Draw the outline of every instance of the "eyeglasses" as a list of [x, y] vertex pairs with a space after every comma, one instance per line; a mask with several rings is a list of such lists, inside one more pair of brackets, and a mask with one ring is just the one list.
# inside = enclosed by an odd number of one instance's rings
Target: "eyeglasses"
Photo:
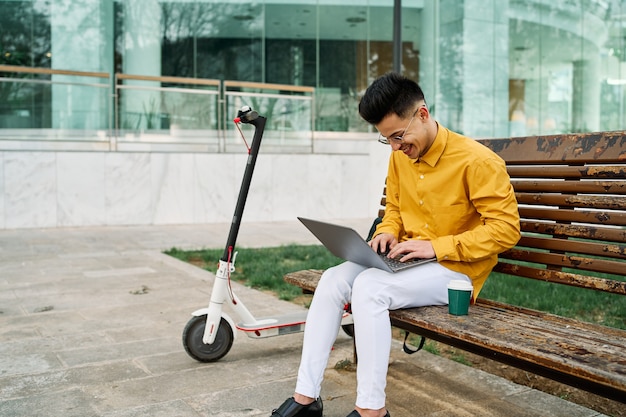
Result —
[[379, 142], [383, 144], [388, 145], [393, 141], [393, 142], [398, 144], [402, 143], [403, 139], [406, 134], [406, 133], [411, 125], [414, 118], [417, 113], [422, 107], [427, 107], [425, 106], [427, 105], [423, 104], [414, 112], [407, 126], [401, 135], [388, 138], [383, 136], [382, 136], [379, 131], [379, 135], [378, 142]]

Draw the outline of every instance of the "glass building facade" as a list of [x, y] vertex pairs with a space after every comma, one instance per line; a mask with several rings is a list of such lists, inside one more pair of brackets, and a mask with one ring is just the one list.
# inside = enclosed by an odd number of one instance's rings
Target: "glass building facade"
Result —
[[[394, 0], [260, 0], [256, 1], [176, 0], [0, 0], [0, 144], [39, 139], [81, 142], [101, 138], [104, 142], [142, 141], [149, 133], [151, 142], [174, 142], [182, 136], [189, 143], [199, 136], [220, 138], [236, 106], [249, 102], [268, 115], [270, 135], [276, 142], [284, 138], [294, 144], [307, 144], [314, 132], [333, 132], [340, 137], [373, 130], [358, 118], [357, 106], [360, 95], [374, 78], [393, 69]], [[432, 114], [446, 127], [479, 138], [623, 129], [625, 125], [626, 51], [626, 0], [402, 0], [401, 39], [402, 72], [422, 85]], [[217, 142], [206, 150], [219, 152], [228, 150]]]

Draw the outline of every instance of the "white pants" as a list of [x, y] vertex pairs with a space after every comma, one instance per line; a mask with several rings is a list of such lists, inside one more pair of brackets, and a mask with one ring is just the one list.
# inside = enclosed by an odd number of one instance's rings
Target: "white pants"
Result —
[[351, 302], [358, 360], [357, 371], [357, 406], [366, 409], [379, 409], [385, 407], [385, 386], [392, 338], [389, 310], [430, 305], [444, 305], [448, 303], [447, 284], [452, 279], [470, 280], [467, 276], [450, 270], [434, 262], [425, 264], [392, 274], [378, 269], [364, 267], [349, 261], [326, 270], [322, 276], [314, 295], [308, 314], [304, 336], [302, 355], [295, 392], [309, 397], [318, 398], [323, 377], [332, 347], [338, 333], [345, 304]]

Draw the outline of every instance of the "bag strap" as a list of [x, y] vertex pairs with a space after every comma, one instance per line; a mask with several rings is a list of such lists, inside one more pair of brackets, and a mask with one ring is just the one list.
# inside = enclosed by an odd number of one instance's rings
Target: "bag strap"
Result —
[[405, 331], [405, 336], [403, 346], [403, 351], [408, 354], [413, 354], [417, 352], [422, 349], [424, 345], [426, 340], [424, 336], [420, 336], [421, 339], [419, 344], [417, 348], [416, 349], [412, 349], [408, 347], [407, 342], [408, 337], [410, 333], [407, 331], [406, 333]]

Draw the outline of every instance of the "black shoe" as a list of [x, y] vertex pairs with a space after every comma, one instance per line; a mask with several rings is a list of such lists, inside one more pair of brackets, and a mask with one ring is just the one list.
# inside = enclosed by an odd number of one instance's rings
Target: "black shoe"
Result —
[[[354, 410], [346, 417], [361, 417], [361, 415], [355, 410]], [[388, 411], [387, 411], [384, 417], [390, 417], [390, 415]]]
[[303, 405], [296, 402], [292, 396], [284, 402], [280, 407], [272, 411], [271, 417], [323, 417], [323, 406], [321, 398], [319, 398], [309, 405]]

